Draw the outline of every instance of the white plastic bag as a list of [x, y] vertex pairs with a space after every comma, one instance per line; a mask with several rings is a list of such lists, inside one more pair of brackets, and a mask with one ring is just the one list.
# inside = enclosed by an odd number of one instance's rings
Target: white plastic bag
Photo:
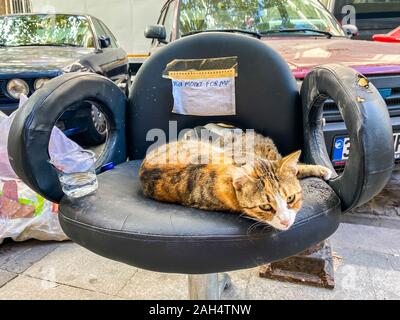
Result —
[[[15, 113], [8, 117], [2, 113], [0, 116], [0, 244], [4, 238], [12, 238], [17, 241], [24, 241], [28, 239], [35, 239], [45, 241], [63, 241], [68, 239], [61, 229], [58, 219], [58, 206], [48, 201], [36, 193], [18, 179], [9, 162], [7, 146], [10, 128], [15, 115]], [[49, 147], [49, 153], [51, 158], [57, 158], [62, 160], [62, 156], [75, 151], [83, 150], [80, 146], [65, 136], [62, 131], [55, 127], [52, 132]], [[28, 99], [25, 97], [21, 97], [20, 102], [20, 109]], [[65, 166], [75, 166], [78, 165], [69, 159]]]
[[14, 114], [8, 117], [6, 115], [2, 114], [0, 118], [0, 177], [4, 177], [13, 178], [17, 179], [18, 178], [13, 170], [9, 161], [8, 154], [8, 149], [7, 149], [9, 133], [12, 122], [14, 118]]

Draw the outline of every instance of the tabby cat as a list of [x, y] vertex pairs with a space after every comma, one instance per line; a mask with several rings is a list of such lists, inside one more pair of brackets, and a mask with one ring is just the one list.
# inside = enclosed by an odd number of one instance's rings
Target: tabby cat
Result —
[[[246, 140], [246, 134], [238, 134], [228, 133], [229, 137], [225, 137], [220, 141], [231, 141], [218, 144], [196, 140], [187, 140], [171, 143], [155, 149], [149, 152], [140, 169], [140, 178], [145, 196], [160, 201], [181, 204], [185, 206], [214, 211], [229, 211], [235, 213], [244, 214], [260, 222], [266, 223], [280, 230], [287, 230], [294, 224], [296, 216], [302, 205], [302, 189], [298, 179], [313, 176], [329, 180], [332, 176], [331, 170], [325, 167], [299, 164], [300, 150], [283, 158], [279, 153], [273, 141], [258, 134], [253, 135], [252, 161], [242, 162], [232, 157], [232, 148], [239, 144], [244, 145]], [[210, 160], [210, 154], [212, 161], [199, 161], [203, 159]]]

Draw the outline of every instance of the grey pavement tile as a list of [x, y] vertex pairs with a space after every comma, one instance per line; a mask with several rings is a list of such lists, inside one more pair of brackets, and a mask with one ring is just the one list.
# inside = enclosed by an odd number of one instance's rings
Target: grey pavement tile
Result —
[[371, 277], [369, 268], [361, 265], [355, 264], [348, 264], [344, 262], [335, 272], [335, 282], [336, 286], [334, 291], [329, 295], [325, 298], [339, 300], [373, 300], [377, 298], [376, 293]]
[[391, 255], [374, 251], [370, 251], [363, 249], [352, 249], [344, 248], [336, 247], [338, 248], [332, 247], [333, 251], [339, 256], [342, 257], [341, 263], [348, 265], [354, 265], [385, 270], [392, 270], [393, 268], [390, 260], [395, 258]]
[[19, 276], [0, 289], [0, 300], [112, 300], [116, 298], [114, 297], [100, 293], [82, 289], [53, 283], [47, 281], [24, 276]]
[[[334, 291], [324, 289], [263, 279], [258, 278], [258, 274], [254, 272], [251, 277], [246, 298], [253, 299], [301, 299], [310, 300], [319, 299], [350, 300], [359, 299], [363, 300], [376, 299], [400, 299], [400, 272], [395, 269], [393, 265], [398, 267], [400, 264], [397, 255], [378, 252], [387, 250], [380, 250], [379, 245], [372, 246], [372, 250], [366, 250], [367, 247], [361, 243], [346, 244], [345, 247], [339, 247], [338, 242], [332, 241], [335, 254], [341, 258], [337, 265], [335, 272], [335, 280], [336, 286]], [[368, 233], [364, 233], [364, 237], [368, 237]], [[378, 240], [384, 243], [386, 239]]]
[[256, 275], [253, 275], [248, 286], [248, 292], [246, 297], [249, 299], [262, 300], [325, 300], [329, 299], [334, 300], [342, 300], [363, 299], [367, 300], [376, 298], [372, 283], [369, 279], [368, 268], [349, 265], [342, 265], [337, 269], [335, 276], [336, 286], [334, 290], [325, 289], [302, 285], [276, 281], [260, 278]]
[[357, 272], [357, 268], [361, 267], [367, 270], [365, 277], [366, 281], [371, 283], [375, 298], [380, 300], [387, 299], [400, 299], [400, 230], [381, 228], [360, 226], [348, 225], [342, 225], [340, 232], [335, 235], [332, 240], [333, 250], [343, 257], [344, 268], [348, 272], [342, 272], [343, 277], [351, 282], [358, 277], [353, 274]]
[[188, 279], [187, 275], [169, 274], [164, 274], [142, 270], [138, 270], [127, 284], [117, 295], [123, 298], [137, 300], [183, 300], [188, 299]]
[[137, 269], [133, 267], [101, 257], [73, 243], [65, 243], [50, 254], [30, 268], [24, 274], [35, 278], [47, 280], [58, 283], [103, 293], [110, 295], [114, 295], [121, 290], [132, 277], [136, 273]]
[[400, 300], [400, 272], [392, 270], [386, 270], [378, 268], [370, 268], [369, 271], [370, 277], [372, 281], [376, 295], [376, 298], [380, 300]]
[[0, 245], [0, 268], [7, 271], [14, 273], [22, 273], [30, 267], [35, 263], [39, 261], [58, 247], [61, 244], [57, 242], [41, 242], [33, 240], [32, 241], [22, 242], [20, 243], [12, 242]]
[[10, 281], [16, 277], [17, 277], [17, 274], [16, 274], [3, 270], [0, 269], [0, 288], [2, 287]]
[[346, 224], [341, 224], [338, 230], [331, 239], [332, 246], [335, 250], [335, 247], [357, 249], [364, 249], [370, 251], [375, 251], [390, 254], [400, 254], [400, 230], [367, 226]]
[[[335, 289], [331, 290], [296, 284], [287, 283], [258, 278], [258, 273], [253, 273], [248, 288], [247, 298], [252, 299], [273, 299], [292, 300], [296, 299], [305, 300], [322, 300], [326, 299], [341, 300], [353, 300], [357, 299], [366, 300], [377, 298], [377, 290], [376, 285], [371, 274], [376, 270], [383, 272], [392, 270], [388, 255], [381, 253], [357, 249], [341, 248], [333, 246], [336, 255], [342, 258], [336, 263], [335, 274]], [[395, 281], [395, 277], [391, 277], [391, 281]]]
[[[400, 299], [400, 270], [395, 268], [400, 268], [400, 258], [392, 255], [379, 253], [375, 251], [339, 249], [337, 252], [344, 257], [342, 264], [354, 266], [362, 266], [366, 268], [368, 272], [368, 281], [371, 281], [372, 287], [375, 294], [375, 298], [380, 300], [387, 299]], [[345, 276], [350, 277], [347, 273]]]
[[392, 255], [388, 255], [389, 260], [391, 265], [393, 269], [399, 272], [400, 272], [400, 255], [398, 254], [394, 254]]

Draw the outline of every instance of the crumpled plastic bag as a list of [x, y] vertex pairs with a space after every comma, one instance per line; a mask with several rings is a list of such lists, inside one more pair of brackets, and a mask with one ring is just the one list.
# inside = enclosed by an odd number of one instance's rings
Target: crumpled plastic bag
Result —
[[2, 178], [0, 182], [0, 243], [7, 238], [11, 238], [16, 241], [25, 241], [29, 239], [35, 239], [43, 241], [64, 241], [69, 239], [62, 230], [58, 218], [58, 206], [46, 200], [32, 190], [19, 180]]
[[[13, 170], [9, 161], [7, 147], [10, 128], [15, 116], [15, 113], [9, 116], [0, 113], [0, 243], [6, 238], [11, 238], [16, 241], [24, 241], [30, 239], [35, 239], [43, 241], [63, 241], [68, 239], [62, 230], [58, 218], [58, 205], [48, 201], [25, 185], [17, 176]], [[80, 165], [77, 161], [64, 156], [77, 151], [83, 150], [78, 144], [67, 138], [61, 130], [55, 127], [52, 132], [49, 145], [49, 153], [51, 158], [57, 158], [65, 167], [73, 169]], [[27, 101], [28, 97], [21, 97], [19, 107], [23, 108], [24, 103]]]
[[[69, 151], [61, 152], [58, 150], [50, 150], [50, 162], [58, 171], [63, 173], [68, 174], [79, 172], [86, 172], [91, 170], [93, 166], [95, 159], [92, 158], [92, 153], [94, 157], [94, 154], [89, 151], [85, 152], [81, 149], [75, 150], [71, 147]], [[52, 134], [50, 144], [55, 143], [67, 145], [63, 143], [65, 136], [60, 130], [55, 130]]]

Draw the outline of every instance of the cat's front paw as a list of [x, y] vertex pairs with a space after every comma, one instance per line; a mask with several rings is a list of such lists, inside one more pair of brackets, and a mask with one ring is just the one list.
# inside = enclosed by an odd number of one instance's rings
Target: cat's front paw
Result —
[[333, 175], [333, 171], [328, 168], [321, 166], [320, 167], [320, 173], [322, 178], [326, 181], [327, 181], [331, 180], [334, 174]]

